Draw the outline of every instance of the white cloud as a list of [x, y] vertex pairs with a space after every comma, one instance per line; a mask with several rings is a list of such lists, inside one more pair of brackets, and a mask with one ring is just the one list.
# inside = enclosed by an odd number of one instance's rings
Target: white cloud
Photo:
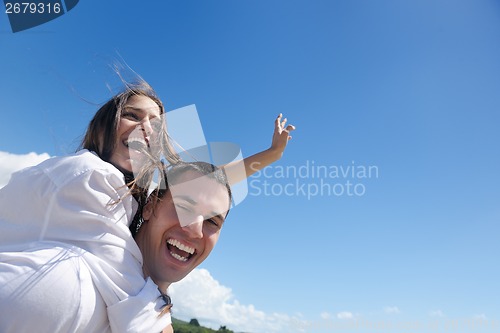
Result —
[[254, 332], [285, 332], [300, 331], [300, 326], [305, 325], [303, 320], [298, 317], [292, 317], [286, 314], [274, 313], [266, 313], [255, 308], [253, 304], [247, 305], [241, 304], [235, 298], [230, 288], [222, 285], [216, 280], [211, 275], [206, 269], [195, 269], [186, 277], [181, 281], [172, 285], [169, 290], [174, 305], [173, 309], [173, 316], [182, 319], [187, 320], [195, 318], [203, 325], [216, 329], [223, 325], [235, 331]]
[[320, 315], [321, 318], [325, 320], [327, 320], [331, 318], [333, 316], [330, 313], [326, 312], [322, 312]]
[[50, 157], [47, 153], [37, 154], [32, 152], [27, 154], [21, 155], [13, 154], [6, 152], [0, 151], [0, 188], [6, 185], [8, 182], [12, 173], [19, 170], [29, 166], [35, 165]]
[[354, 318], [354, 314], [350, 312], [346, 311], [342, 311], [342, 312], [337, 313], [337, 315], [336, 315], [338, 319], [345, 320], [353, 319]]
[[431, 311], [429, 315], [432, 317], [441, 317], [439, 318], [445, 317], [444, 313], [440, 310], [434, 310], [436, 311]]
[[399, 314], [400, 312], [399, 308], [395, 306], [388, 306], [384, 308], [384, 312], [387, 314]]
[[478, 320], [487, 320], [487, 318], [485, 314], [477, 314], [473, 316], [473, 319]]

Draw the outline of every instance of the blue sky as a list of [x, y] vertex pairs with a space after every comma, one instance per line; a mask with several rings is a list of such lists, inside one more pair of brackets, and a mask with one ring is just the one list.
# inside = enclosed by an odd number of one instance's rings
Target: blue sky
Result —
[[[16, 154], [30, 153], [60, 155], [74, 152], [93, 112], [119, 88], [119, 81], [108, 66], [121, 59], [153, 85], [169, 110], [196, 103], [207, 140], [237, 142], [246, 156], [269, 146], [274, 117], [282, 111], [297, 128], [283, 158], [260, 177], [253, 177], [248, 198], [232, 211], [216, 249], [203, 266], [215, 281], [231, 290], [230, 305], [244, 305], [243, 314], [251, 317], [253, 307], [266, 315], [264, 321], [296, 320], [320, 327], [304, 326], [307, 332], [333, 332], [325, 323], [345, 323], [360, 320], [393, 323], [438, 320], [442, 330], [452, 320], [480, 319], [500, 323], [500, 269], [498, 264], [500, 221], [500, 156], [498, 152], [500, 116], [500, 3], [492, 0], [346, 1], [295, 0], [247, 1], [81, 1], [72, 11], [44, 25], [13, 34], [5, 14], [0, 12], [0, 85], [3, 120], [0, 124], [0, 151]], [[378, 172], [370, 177], [333, 177], [331, 170], [355, 166], [357, 171], [373, 166]], [[321, 177], [280, 176], [280, 168], [312, 170], [312, 165], [331, 171]], [[274, 328], [233, 322], [227, 326], [238, 331], [271, 332]], [[347, 181], [364, 191], [362, 195], [347, 195]], [[179, 315], [204, 317], [179, 306]], [[327, 185], [345, 193], [338, 195], [325, 193]], [[264, 180], [274, 187], [267, 196], [264, 192]], [[323, 183], [324, 193], [312, 194]], [[282, 326], [275, 332], [294, 332]], [[393, 332], [406, 332], [398, 326]]]

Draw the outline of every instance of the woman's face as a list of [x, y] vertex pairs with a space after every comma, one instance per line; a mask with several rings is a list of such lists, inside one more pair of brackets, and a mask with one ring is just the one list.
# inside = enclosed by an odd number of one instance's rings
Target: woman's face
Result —
[[155, 134], [154, 128], [159, 128], [154, 124], [162, 121], [160, 115], [160, 107], [150, 98], [145, 96], [136, 95], [129, 97], [121, 113], [117, 131], [116, 140], [113, 152], [109, 161], [114, 165], [128, 171], [133, 172], [134, 166], [139, 165], [144, 158], [143, 150], [147, 149], [154, 138]]

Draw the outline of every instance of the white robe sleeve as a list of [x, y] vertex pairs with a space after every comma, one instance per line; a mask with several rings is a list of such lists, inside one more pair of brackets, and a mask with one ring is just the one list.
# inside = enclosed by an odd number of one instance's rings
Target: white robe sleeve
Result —
[[[171, 318], [170, 313], [160, 314], [163, 302], [159, 296], [158, 288], [151, 279], [148, 278], [147, 282], [140, 294], [135, 297], [131, 297], [124, 301], [118, 302], [112, 306], [108, 306], [108, 315], [110, 320], [110, 324], [112, 332], [156, 332], [160, 333], [164, 328], [171, 324]], [[152, 328], [148, 321], [151, 313], [157, 313], [157, 324]], [[157, 302], [147, 302], [146, 299], [155, 299]]]
[[85, 254], [82, 258], [88, 267], [96, 288], [107, 306], [109, 319], [114, 333], [134, 332], [136, 326], [141, 328], [140, 332], [155, 332], [158, 325], [163, 325], [165, 319], [159, 321], [159, 292], [151, 281], [145, 282], [142, 270], [142, 255], [129, 230], [128, 226], [135, 211], [135, 201], [131, 196], [127, 196], [128, 189], [119, 170], [89, 152], [84, 151], [73, 156], [50, 159], [35, 167], [26, 169], [13, 175], [10, 182], [0, 192], [0, 251], [23, 251], [41, 242], [54, 241], [73, 245], [82, 249]]

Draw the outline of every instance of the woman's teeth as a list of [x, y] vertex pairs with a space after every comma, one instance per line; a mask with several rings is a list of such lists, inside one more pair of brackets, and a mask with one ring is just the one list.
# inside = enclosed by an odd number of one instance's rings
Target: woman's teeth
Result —
[[146, 143], [142, 140], [138, 139], [131, 139], [124, 141], [125, 146], [137, 150], [145, 149], [143, 148], [147, 147]]

